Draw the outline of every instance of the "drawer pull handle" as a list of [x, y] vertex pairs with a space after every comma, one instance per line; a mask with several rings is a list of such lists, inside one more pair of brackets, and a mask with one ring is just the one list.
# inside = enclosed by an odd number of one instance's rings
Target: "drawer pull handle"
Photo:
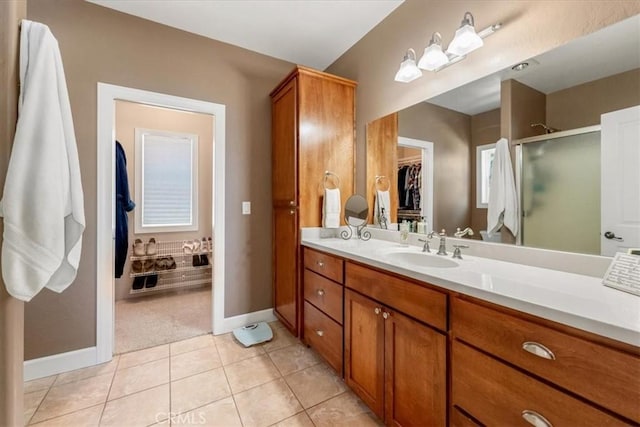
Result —
[[535, 342], [524, 342], [522, 345], [522, 349], [536, 356], [546, 359], [551, 360], [555, 360], [555, 356], [553, 352], [545, 346], [539, 343]]
[[293, 200], [289, 201], [289, 206], [295, 206], [295, 202], [296, 201]]
[[378, 315], [381, 313], [381, 309], [379, 307], [375, 307], [377, 308], [374, 308], [374, 312], [377, 316]]
[[388, 312], [384, 312], [383, 314], [383, 318], [386, 319], [387, 319], [391, 316], [390, 315]]
[[290, 210], [289, 213], [290, 215], [294, 215], [295, 214], [295, 210]]
[[317, 265], [322, 268], [324, 266], [324, 262], [320, 261], [317, 261]]
[[523, 419], [527, 421], [530, 424], [536, 427], [553, 427], [551, 423], [543, 416], [536, 412], [531, 410], [523, 410], [522, 415]]
[[321, 337], [325, 334], [324, 333], [322, 330], [316, 330], [316, 334]]
[[318, 289], [317, 291], [317, 295], [319, 296], [323, 296], [325, 293], [326, 292], [322, 289]]

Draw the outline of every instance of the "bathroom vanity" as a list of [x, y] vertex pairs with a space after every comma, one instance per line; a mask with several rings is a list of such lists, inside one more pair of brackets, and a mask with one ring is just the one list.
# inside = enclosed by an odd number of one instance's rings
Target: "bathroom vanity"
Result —
[[465, 255], [459, 261], [424, 253], [416, 246], [402, 246], [395, 242], [375, 239], [368, 241], [303, 237], [304, 255], [304, 341], [321, 354], [338, 373], [343, 373], [346, 384], [388, 425], [430, 425], [439, 426], [500, 425], [573, 426], [634, 425], [640, 423], [640, 298], [603, 286], [598, 278]]

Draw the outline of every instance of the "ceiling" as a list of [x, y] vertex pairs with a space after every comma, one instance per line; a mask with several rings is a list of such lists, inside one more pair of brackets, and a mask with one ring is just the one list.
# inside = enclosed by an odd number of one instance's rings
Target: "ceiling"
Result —
[[[505, 80], [514, 79], [545, 94], [551, 93], [577, 85], [634, 69], [640, 68], [640, 14], [578, 39], [526, 61], [530, 64], [525, 70], [518, 72], [509, 68], [428, 100], [427, 102], [470, 115], [500, 108], [500, 83]], [[452, 67], [465, 66], [461, 63]], [[448, 72], [447, 68], [440, 72]], [[506, 31], [507, 26], [501, 31]]]
[[324, 70], [401, 4], [405, 0], [154, 0], [85, 0], [90, 2], [136, 16], [294, 63]]

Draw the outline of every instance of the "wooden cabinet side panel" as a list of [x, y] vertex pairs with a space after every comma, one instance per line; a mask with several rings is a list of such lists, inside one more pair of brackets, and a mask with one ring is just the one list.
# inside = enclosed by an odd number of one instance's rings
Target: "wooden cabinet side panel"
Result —
[[293, 79], [277, 93], [273, 95], [272, 102], [272, 196], [275, 206], [293, 206], [297, 205], [297, 136], [297, 96], [296, 79]]
[[398, 114], [394, 113], [373, 121], [367, 124], [366, 129], [366, 198], [370, 210], [368, 223], [373, 223], [374, 194], [376, 186], [376, 176], [384, 176], [388, 180], [382, 180], [379, 186], [379, 190], [384, 190], [389, 184], [390, 200], [391, 205], [387, 217], [389, 223], [395, 223], [397, 219], [398, 200], [397, 181], [397, 153], [398, 131]]
[[375, 309], [382, 307], [373, 301], [352, 291], [345, 290], [345, 380], [347, 384], [371, 409], [378, 417], [383, 418], [384, 410], [384, 325], [382, 315], [375, 313]]
[[[322, 225], [322, 205], [324, 174], [326, 170], [336, 174], [340, 179], [341, 205], [343, 208], [347, 198], [354, 193], [355, 141], [354, 134], [355, 112], [354, 108], [355, 98], [355, 89], [353, 85], [344, 84], [320, 76], [303, 74], [299, 76], [299, 165], [300, 227], [316, 227]], [[342, 217], [340, 222], [344, 224]]]
[[286, 326], [294, 335], [298, 335], [298, 289], [297, 282], [298, 272], [297, 217], [295, 208], [275, 208], [273, 212], [273, 276], [274, 310]]
[[389, 315], [385, 322], [385, 420], [387, 425], [402, 426], [418, 425], [429, 426], [446, 426], [447, 391], [446, 336], [396, 312], [388, 311]]

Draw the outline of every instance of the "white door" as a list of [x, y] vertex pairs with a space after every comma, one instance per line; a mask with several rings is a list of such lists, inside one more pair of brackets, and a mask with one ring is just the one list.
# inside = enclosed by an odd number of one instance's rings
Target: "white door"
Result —
[[640, 105], [625, 109], [601, 115], [601, 255], [611, 256], [620, 251], [626, 252], [628, 248], [640, 248]]

